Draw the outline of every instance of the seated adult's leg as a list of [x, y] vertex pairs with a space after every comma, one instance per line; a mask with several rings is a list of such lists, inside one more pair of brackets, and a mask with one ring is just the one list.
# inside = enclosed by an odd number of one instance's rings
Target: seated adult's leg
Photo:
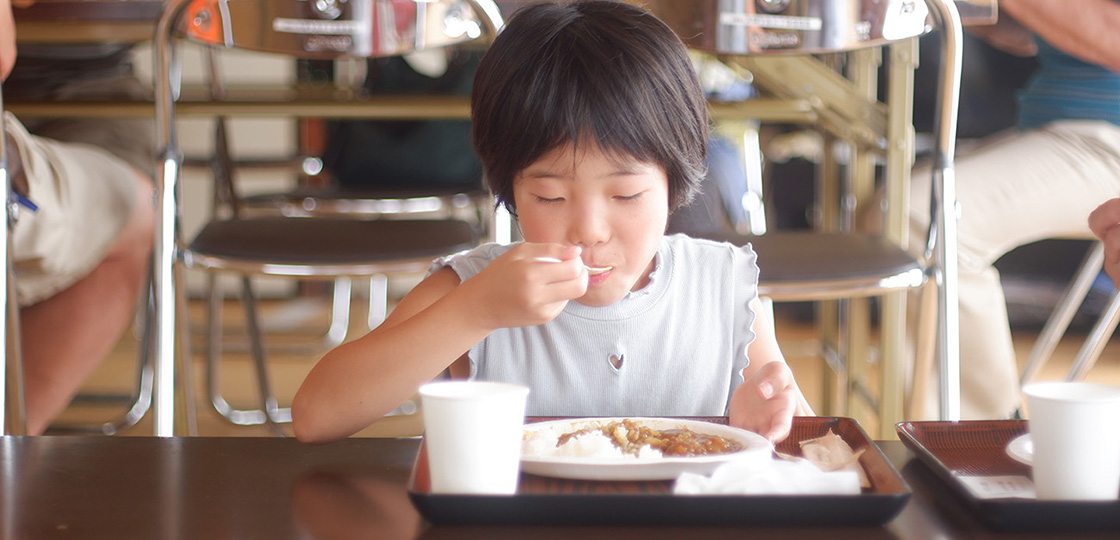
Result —
[[15, 226], [13, 255], [16, 265], [17, 296], [22, 307], [21, 324], [28, 426], [29, 434], [41, 433], [55, 416], [67, 406], [83, 382], [110, 351], [131, 322], [147, 273], [154, 220], [151, 180], [107, 151], [84, 144], [63, 143], [30, 135], [12, 118], [7, 124], [21, 158], [29, 198], [40, 206], [36, 212], [23, 214]]
[[128, 222], [102, 261], [87, 275], [69, 287], [43, 301], [23, 309], [21, 315], [21, 332], [23, 344], [28, 433], [41, 433], [53, 419], [68, 405], [86, 379], [109, 353], [130, 325], [147, 277], [151, 246], [154, 207], [146, 202], [151, 200], [152, 186], [148, 179], [137, 173], [135, 185], [137, 202]]
[[[1085, 218], [1098, 202], [1120, 191], [1120, 128], [1101, 122], [1065, 122], [1010, 137], [1002, 137], [956, 160], [955, 167], [961, 214], [958, 226], [962, 413], [963, 419], [1004, 418], [1019, 405], [1018, 371], [1001, 283], [993, 262], [1016, 247], [1047, 238], [1089, 235]], [[911, 211], [912, 234], [922, 239], [928, 223], [928, 171], [915, 171]], [[927, 403], [923, 411], [936, 411], [936, 403]], [[911, 417], [923, 418], [919, 411], [913, 411]]]

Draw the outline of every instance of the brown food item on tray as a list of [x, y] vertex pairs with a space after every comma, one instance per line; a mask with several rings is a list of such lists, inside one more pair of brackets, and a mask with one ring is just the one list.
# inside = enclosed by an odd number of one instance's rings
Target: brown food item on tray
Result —
[[557, 441], [557, 448], [577, 436], [598, 431], [608, 438], [625, 454], [638, 455], [644, 445], [661, 451], [664, 456], [682, 457], [721, 454], [736, 452], [744, 449], [743, 445], [735, 441], [717, 435], [701, 434], [685, 428], [657, 430], [628, 419], [587, 427], [560, 435]]

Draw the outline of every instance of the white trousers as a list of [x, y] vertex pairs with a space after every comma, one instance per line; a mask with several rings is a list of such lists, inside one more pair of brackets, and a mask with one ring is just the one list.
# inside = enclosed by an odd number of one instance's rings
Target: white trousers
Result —
[[[29, 187], [28, 197], [40, 208], [34, 212], [23, 210], [13, 228], [13, 258], [15, 265], [18, 302], [22, 307], [42, 301], [73, 285], [99, 265], [133, 213], [133, 205], [151, 201], [135, 201], [137, 174], [147, 174], [155, 168], [154, 125], [150, 119], [108, 119], [72, 118], [19, 120], [6, 112], [1, 127], [12, 136], [20, 156]], [[148, 93], [134, 77], [123, 76], [114, 78], [76, 81], [40, 98], [61, 101], [85, 99], [141, 99]]]
[[[1120, 127], [1101, 121], [1060, 121], [1032, 131], [994, 136], [973, 151], [960, 153], [954, 162], [961, 213], [959, 223], [959, 282], [962, 419], [1004, 418], [1020, 404], [1018, 372], [1000, 276], [992, 263], [1014, 248], [1047, 238], [1070, 237], [1092, 238], [1087, 225], [1087, 215], [1103, 201], [1120, 195]], [[928, 229], [930, 170], [921, 168], [914, 170], [910, 211], [913, 245], [921, 248]], [[932, 399], [909, 414], [915, 419], [936, 417], [936, 392], [926, 392]]]

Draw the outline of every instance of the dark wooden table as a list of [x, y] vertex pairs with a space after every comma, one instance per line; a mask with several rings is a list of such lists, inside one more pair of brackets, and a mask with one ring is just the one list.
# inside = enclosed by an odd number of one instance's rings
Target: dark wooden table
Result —
[[351, 439], [320, 446], [302, 444], [294, 440], [269, 438], [0, 437], [0, 538], [30, 540], [46, 538], [112, 539], [305, 539], [328, 540], [358, 538], [485, 538], [674, 539], [768, 538], [795, 539], [915, 539], [1021, 538], [1054, 539], [1115, 538], [1116, 534], [998, 534], [989, 531], [973, 517], [939, 479], [896, 440], [879, 444], [915, 492], [901, 514], [883, 527], [818, 528], [466, 527], [435, 527], [425, 524], [408, 499], [405, 487], [419, 443], [416, 439]]

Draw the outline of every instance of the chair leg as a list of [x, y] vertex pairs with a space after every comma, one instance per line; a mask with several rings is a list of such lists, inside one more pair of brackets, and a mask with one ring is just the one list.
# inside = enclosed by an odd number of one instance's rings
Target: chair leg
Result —
[[1120, 322], [1120, 290], [1113, 293], [1109, 303], [1079, 351], [1065, 380], [1070, 381], [1082, 380], [1094, 365], [1106, 346], [1109, 338], [1113, 333]]
[[936, 407], [929, 408], [927, 404], [931, 401], [932, 382], [935, 378], [935, 361], [937, 345], [937, 292], [935, 284], [929, 283], [919, 290], [917, 323], [915, 331], [915, 356], [910, 385], [911, 390], [906, 417], [913, 419], [930, 419], [936, 417]]
[[217, 285], [217, 278], [215, 274], [210, 274], [208, 278], [208, 288], [209, 292], [207, 314], [206, 356], [207, 374], [207, 389], [211, 405], [217, 413], [235, 425], [259, 425], [266, 421], [264, 411], [254, 409], [248, 410], [234, 409], [221, 394], [220, 387], [220, 361], [222, 350], [222, 304], [224, 300], [221, 292]]
[[222, 320], [221, 313], [223, 300], [215, 274], [210, 274], [209, 281], [207, 356], [207, 377], [210, 400], [216, 412], [235, 425], [254, 425], [267, 424], [270, 431], [277, 435], [285, 435], [276, 422], [282, 421], [285, 413], [290, 421], [290, 410], [278, 408], [271, 392], [266, 370], [263, 345], [257, 315], [256, 300], [247, 276], [242, 278], [243, 295], [242, 299], [246, 314], [250, 344], [262, 407], [258, 409], [234, 409], [220, 392], [220, 360], [222, 349]]
[[[845, 347], [844, 354], [847, 359], [848, 377], [848, 392], [850, 396], [857, 397], [859, 402], [876, 417], [880, 417], [880, 391], [872, 388], [874, 384], [870, 379], [878, 379], [869, 372], [871, 365], [878, 363], [877, 353], [873, 351], [869, 338], [870, 334], [871, 307], [869, 298], [852, 298], [842, 301], [844, 305], [841, 330], [845, 335]], [[860, 412], [853, 406], [853, 400], [849, 397], [849, 416]]]
[[[907, 291], [895, 291], [882, 297], [879, 326], [881, 349], [879, 368], [880, 372], [879, 429], [878, 438], [888, 440], [896, 436], [895, 425], [905, 418], [904, 405], [906, 392], [907, 362], [908, 358], [906, 312]], [[890, 321], [899, 321], [895, 324], [889, 324]]]
[[124, 429], [134, 426], [147, 412], [150, 408], [152, 401], [154, 378], [154, 357], [151, 322], [155, 306], [150, 293], [145, 302], [145, 316], [142, 324], [141, 337], [137, 352], [140, 359], [140, 363], [137, 376], [135, 398], [127, 411], [117, 419], [102, 423], [101, 432], [107, 435], [113, 435]]
[[256, 298], [249, 277], [243, 275], [242, 280], [243, 303], [246, 311], [247, 329], [251, 339], [251, 353], [254, 363], [257, 378], [259, 395], [261, 402], [261, 407], [265, 415], [265, 421], [270, 431], [279, 436], [283, 436], [284, 432], [279, 428], [278, 423], [291, 421], [291, 413], [290, 408], [280, 408], [271, 387], [267, 369], [267, 363], [259, 321]]
[[369, 288], [369, 301], [367, 315], [367, 328], [372, 331], [383, 322], [387, 316], [388, 312], [388, 281], [387, 276], [379, 274], [370, 277]]
[[[347, 336], [350, 323], [350, 305], [352, 294], [352, 280], [347, 277], [339, 277], [333, 281], [329, 321], [327, 329], [320, 334], [309, 335], [307, 340], [298, 340], [300, 342], [268, 343], [269, 351], [293, 354], [315, 354], [332, 349], [342, 343]], [[223, 336], [222, 349], [227, 351], [248, 352], [251, 345], [245, 335]], [[282, 328], [278, 331], [262, 321], [262, 331], [269, 335], [280, 333], [293, 333], [288, 329]]]
[[348, 333], [350, 320], [350, 307], [352, 296], [352, 280], [348, 277], [340, 277], [335, 279], [332, 293], [331, 322], [321, 345], [324, 350], [329, 350], [341, 344], [345, 339]]
[[1067, 329], [1077, 311], [1087, 296], [1103, 265], [1104, 255], [1103, 244], [1098, 242], [1089, 250], [1078, 269], [1074, 279], [1067, 288], [1061, 299], [1042, 329], [1030, 353], [1021, 375], [1020, 384], [1025, 385], [1034, 379], [1050, 358]]
[[818, 302], [815, 307], [816, 312], [815, 317], [818, 334], [821, 340], [822, 359], [824, 363], [823, 369], [825, 414], [843, 416], [848, 414], [849, 406], [849, 390], [850, 383], [848, 365], [846, 337], [840, 329], [844, 328], [842, 308], [838, 301]]
[[[0, 366], [5, 371], [3, 412], [0, 417], [0, 434], [27, 435], [26, 409], [24, 394], [22, 352], [20, 341], [20, 332], [19, 309], [16, 301], [13, 266], [10, 257], [5, 257], [6, 276], [4, 318], [5, 343], [4, 366]], [[7, 235], [7, 254], [11, 254], [11, 236]], [[6, 219], [5, 216], [0, 215], [0, 219]]]
[[176, 318], [179, 322], [180, 333], [182, 337], [178, 340], [180, 361], [175, 363], [176, 375], [179, 381], [177, 392], [181, 406], [177, 408], [176, 421], [184, 425], [189, 436], [198, 436], [197, 409], [197, 393], [195, 389], [194, 355], [192, 349], [190, 336], [188, 300], [183, 267], [177, 267], [175, 273], [176, 285]]

